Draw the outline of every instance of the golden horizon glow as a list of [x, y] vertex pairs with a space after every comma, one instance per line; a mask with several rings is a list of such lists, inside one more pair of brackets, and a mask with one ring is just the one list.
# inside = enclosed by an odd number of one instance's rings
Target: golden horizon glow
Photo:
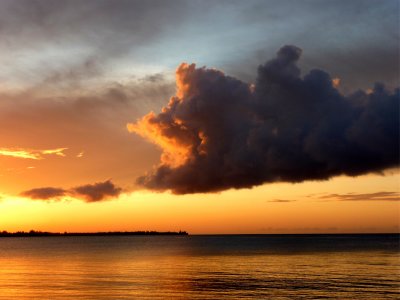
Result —
[[[87, 203], [71, 196], [64, 197], [59, 200], [42, 201], [4, 195], [0, 201], [0, 230], [15, 231], [23, 231], [35, 230], [61, 232], [133, 231], [142, 230], [171, 231], [185, 230], [192, 234], [272, 233], [341, 233], [400, 232], [399, 209], [399, 201], [381, 201], [377, 200], [353, 201], [338, 200], [334, 196], [323, 197], [332, 194], [347, 194], [362, 190], [364, 194], [386, 191], [400, 192], [398, 185], [400, 174], [396, 173], [387, 176], [367, 175], [356, 179], [349, 177], [338, 177], [328, 181], [293, 184], [283, 183], [259, 186], [252, 189], [230, 190], [224, 192], [211, 194], [194, 194], [177, 196], [167, 192], [157, 193], [141, 190], [121, 194], [118, 198], [97, 202]], [[278, 199], [290, 200], [290, 202], [277, 202]]]

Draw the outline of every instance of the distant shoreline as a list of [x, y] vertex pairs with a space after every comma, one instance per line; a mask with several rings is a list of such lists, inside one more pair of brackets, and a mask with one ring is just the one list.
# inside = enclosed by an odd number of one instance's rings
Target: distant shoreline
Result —
[[[14, 232], [0, 231], [0, 238], [5, 237], [52, 237], [75, 236], [188, 236], [189, 232], [183, 231], [174, 232], [172, 231], [163, 232], [153, 231], [119, 231], [97, 232], [47, 232], [30, 230], [29, 232], [22, 231]], [[190, 236], [231, 236], [266, 237], [305, 237], [303, 238], [312, 237], [348, 237], [355, 236], [359, 237], [368, 236], [391, 236], [395, 235], [400, 237], [400, 233], [396, 232], [381, 232], [379, 233], [269, 233], [267, 234], [253, 233], [221, 234], [195, 234]]]
[[4, 231], [0, 232], [0, 237], [45, 237], [68, 236], [161, 236], [159, 235], [166, 236], [164, 235], [171, 236], [186, 236], [189, 234], [185, 231], [174, 232], [168, 231], [169, 232], [146, 231], [131, 231], [133, 232], [126, 231], [120, 232], [122, 231], [98, 232], [62, 232], [64, 233], [56, 232], [48, 232], [36, 231], [32, 230], [28, 232], [21, 231], [15, 232], [10, 232]]

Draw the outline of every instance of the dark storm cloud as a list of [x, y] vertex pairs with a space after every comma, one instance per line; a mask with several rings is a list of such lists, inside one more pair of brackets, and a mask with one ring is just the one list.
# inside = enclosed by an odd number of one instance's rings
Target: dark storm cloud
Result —
[[334, 86], [329, 74], [321, 70], [312, 70], [302, 78], [297, 64], [302, 51], [294, 46], [284, 46], [279, 50], [277, 57], [259, 66], [256, 83], [252, 86], [214, 69], [197, 68], [193, 65], [182, 64], [177, 71], [177, 94], [159, 114], [150, 113], [134, 124], [128, 124], [128, 129], [145, 137], [163, 148], [162, 162], [155, 170], [138, 179], [138, 183], [155, 190], [170, 190], [177, 194], [220, 191], [231, 188], [247, 188], [269, 182], [301, 182], [307, 180], [326, 180], [334, 176], [343, 175], [355, 176], [373, 172], [382, 172], [385, 168], [397, 167], [399, 163], [399, 88], [390, 93], [380, 82], [369, 93], [359, 90], [348, 96], [342, 95]]
[[74, 193], [79, 197], [82, 197], [86, 199], [86, 202], [95, 202], [100, 201], [107, 198], [114, 197], [118, 197], [122, 190], [122, 189], [116, 186], [109, 180], [103, 182], [99, 182], [76, 187], [71, 190]]
[[[341, 82], [339, 90], [347, 94], [351, 93], [355, 88], [367, 88], [377, 81], [385, 82], [390, 87], [397, 87], [400, 76], [400, 67], [399, 42], [399, 38], [395, 41], [390, 43], [371, 41], [362, 45], [358, 44], [354, 44], [339, 46], [334, 46], [323, 44], [316, 49], [308, 47], [307, 57], [304, 58], [301, 64], [304, 70], [317, 67], [324, 70], [328, 70], [333, 77], [340, 76]], [[224, 68], [247, 82], [253, 81], [255, 77], [253, 71], [255, 66], [272, 52], [261, 49], [253, 52], [252, 59], [235, 62]]]
[[320, 199], [332, 200], [347, 201], [400, 201], [400, 193], [398, 192], [391, 192], [383, 191], [385, 192], [367, 193], [358, 193], [336, 194], [329, 194], [318, 197]]
[[20, 194], [21, 196], [39, 200], [51, 200], [58, 199], [64, 196], [70, 195], [83, 200], [86, 202], [97, 202], [111, 198], [115, 198], [119, 196], [123, 189], [115, 185], [109, 179], [107, 181], [84, 185], [76, 187], [66, 190], [66, 189], [51, 187], [37, 188], [25, 191]]
[[399, 52], [400, 33], [399, 26], [399, 1], [395, 0], [380, 1], [370, 0], [338, 0], [330, 1], [306, 0], [302, 1], [280, 0], [271, 0], [267, 1], [247, 1], [238, 17], [248, 24], [252, 24], [266, 34], [260, 36], [259, 41], [247, 49], [242, 49], [243, 54], [221, 67], [228, 72], [250, 82], [254, 80], [254, 69], [260, 62], [270, 57], [276, 49], [276, 45], [282, 45], [288, 41], [301, 47], [306, 52], [300, 64], [303, 70], [308, 70], [316, 67], [327, 71], [335, 77], [339, 75], [342, 80], [340, 90], [346, 93], [357, 88], [367, 88], [377, 81], [384, 81], [388, 86], [393, 87], [398, 86], [400, 57]]
[[38, 199], [45, 200], [57, 198], [67, 195], [67, 191], [61, 188], [49, 187], [44, 187], [42, 188], [37, 188], [25, 191], [21, 193], [21, 196], [28, 197], [32, 199]]
[[352, 45], [341, 49], [337, 49], [326, 47], [310, 53], [309, 65], [313, 64], [323, 69], [327, 69], [333, 74], [340, 76], [343, 85], [342, 90], [348, 94], [354, 87], [368, 88], [366, 87], [377, 81], [385, 82], [389, 87], [395, 87], [398, 85], [400, 76], [400, 66], [399, 43], [399, 38], [389, 43], [382, 44], [372, 40], [370, 44], [360, 45]]

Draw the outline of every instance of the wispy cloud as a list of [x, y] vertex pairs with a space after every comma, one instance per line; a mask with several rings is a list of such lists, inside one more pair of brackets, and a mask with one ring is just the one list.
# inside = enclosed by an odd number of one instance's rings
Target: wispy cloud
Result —
[[283, 199], [271, 199], [273, 200], [268, 200], [268, 202], [283, 203], [297, 202], [296, 201], [298, 200]]
[[8, 156], [16, 158], [27, 159], [40, 160], [44, 159], [43, 155], [55, 155], [63, 157], [67, 156], [65, 155], [64, 151], [68, 149], [69, 148], [58, 148], [54, 149], [38, 150], [29, 149], [17, 148], [0, 148], [0, 155], [3, 156]]
[[64, 157], [66, 156], [64, 152], [63, 151], [68, 149], [66, 148], [57, 148], [59, 149], [44, 150], [40, 153], [47, 155], [45, 154], [52, 154]]
[[348, 201], [400, 201], [400, 194], [399, 192], [387, 191], [380, 191], [382, 192], [368, 193], [355, 193], [337, 194], [335, 193], [331, 194], [327, 194], [317, 197], [319, 199], [329, 200]]

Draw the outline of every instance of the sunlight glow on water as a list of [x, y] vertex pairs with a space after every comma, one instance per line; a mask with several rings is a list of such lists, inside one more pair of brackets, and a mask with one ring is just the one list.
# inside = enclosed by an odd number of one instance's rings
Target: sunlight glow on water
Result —
[[169, 237], [155, 236], [141, 237], [137, 236], [123, 237], [62, 237], [0, 238], [0, 299], [268, 299], [370, 299], [398, 299], [400, 295], [400, 280], [399, 241], [398, 236], [365, 236], [207, 236]]

